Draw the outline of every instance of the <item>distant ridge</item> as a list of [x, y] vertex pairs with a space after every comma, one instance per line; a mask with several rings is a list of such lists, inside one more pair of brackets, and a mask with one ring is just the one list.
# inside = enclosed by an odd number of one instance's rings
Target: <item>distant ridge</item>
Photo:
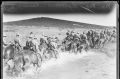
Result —
[[3, 25], [12, 26], [30, 26], [43, 27], [43, 26], [46, 27], [50, 27], [63, 28], [63, 29], [66, 28], [84, 28], [99, 29], [109, 28], [111, 27], [106, 26], [91, 24], [84, 23], [71, 21], [57, 19], [46, 17], [37, 17], [39, 18], [34, 18], [23, 20], [8, 22], [4, 22]]

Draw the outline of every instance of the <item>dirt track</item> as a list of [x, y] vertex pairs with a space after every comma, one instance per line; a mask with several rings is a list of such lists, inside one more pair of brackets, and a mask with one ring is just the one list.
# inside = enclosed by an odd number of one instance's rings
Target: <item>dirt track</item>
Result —
[[[71, 55], [71, 56], [67, 58], [67, 54], [66, 57], [63, 57], [61, 58], [65, 60], [59, 60], [64, 63], [60, 64], [56, 64], [52, 65], [45, 69], [44, 69], [38, 73], [36, 73], [30, 72], [33, 74], [29, 74], [26, 72], [28, 74], [23, 77], [19, 79], [116, 79], [116, 56], [115, 43], [112, 43], [108, 45], [104, 48], [106, 52], [97, 51], [97, 52], [94, 50], [88, 52], [85, 54], [89, 53], [89, 55], [85, 55], [82, 57], [75, 58], [75, 55]], [[54, 63], [58, 61], [54, 60], [52, 60], [52, 62], [47, 61], [49, 62], [48, 63], [52, 64], [53, 62], [53, 61], [55, 62]], [[11, 78], [9, 79], [15, 79], [10, 77], [8, 78], [7, 79]], [[105, 53], [108, 51], [110, 53]], [[67, 60], [66, 61], [66, 62], [63, 61]], [[17, 77], [16, 79], [18, 79]]]

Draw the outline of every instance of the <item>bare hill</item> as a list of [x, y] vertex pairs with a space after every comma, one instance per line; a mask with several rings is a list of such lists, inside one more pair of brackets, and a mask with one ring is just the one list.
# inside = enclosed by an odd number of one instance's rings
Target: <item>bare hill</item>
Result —
[[45, 17], [38, 17], [40, 18], [35, 18], [23, 20], [8, 22], [4, 22], [3, 25], [6, 26], [29, 26], [44, 27], [50, 27], [63, 28], [61, 29], [68, 28], [87, 28], [98, 29], [111, 28], [108, 26], [104, 26], [100, 25], [90, 24], [78, 22], [63, 20], [57, 19]]

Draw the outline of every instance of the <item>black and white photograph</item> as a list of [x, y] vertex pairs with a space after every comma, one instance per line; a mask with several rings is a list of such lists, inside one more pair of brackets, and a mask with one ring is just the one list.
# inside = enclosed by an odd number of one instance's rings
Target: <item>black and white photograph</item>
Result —
[[1, 5], [1, 11], [2, 21], [1, 19], [2, 27], [1, 26], [2, 34], [2, 50], [1, 54], [2, 68], [2, 79], [117, 79], [117, 69], [118, 49], [117, 51], [118, 45], [118, 18], [119, 20], [118, 11], [118, 3], [115, 1], [4, 1]]

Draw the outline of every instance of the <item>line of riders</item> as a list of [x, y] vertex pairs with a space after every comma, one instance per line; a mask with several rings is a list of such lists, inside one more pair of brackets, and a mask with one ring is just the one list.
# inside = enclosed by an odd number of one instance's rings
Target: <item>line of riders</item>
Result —
[[[8, 36], [3, 36], [3, 50], [4, 48], [3, 58], [5, 62], [8, 66], [8, 69], [13, 69], [11, 70], [17, 69], [21, 69], [19, 70], [25, 71], [25, 66], [28, 65], [32, 64], [38, 68], [40, 67], [42, 62], [45, 60], [52, 58], [56, 58], [57, 59], [59, 55], [58, 50], [62, 51], [63, 52], [68, 51], [69, 53], [73, 53], [78, 54], [76, 53], [81, 53], [82, 50], [88, 51], [89, 49], [102, 48], [105, 44], [106, 43], [111, 42], [109, 41], [115, 40], [116, 36], [116, 34], [115, 30], [111, 31], [107, 29], [101, 31], [100, 32], [92, 30], [87, 31], [87, 33], [84, 32], [80, 34], [79, 32], [75, 33], [74, 31], [69, 31], [69, 29], [66, 33], [66, 37], [62, 40], [59, 40], [58, 37], [55, 37], [45, 36], [43, 32], [43, 35], [42, 33], [39, 39], [38, 40], [38, 36], [35, 36], [33, 32], [31, 32], [26, 42], [26, 45], [24, 46], [22, 46], [22, 40], [20, 40], [20, 35], [18, 34], [16, 34], [16, 37], [13, 42], [10, 42], [10, 44], [6, 44], [5, 39]], [[13, 60], [14, 64], [14, 66], [12, 67], [8, 64], [6, 63], [10, 60]]]

